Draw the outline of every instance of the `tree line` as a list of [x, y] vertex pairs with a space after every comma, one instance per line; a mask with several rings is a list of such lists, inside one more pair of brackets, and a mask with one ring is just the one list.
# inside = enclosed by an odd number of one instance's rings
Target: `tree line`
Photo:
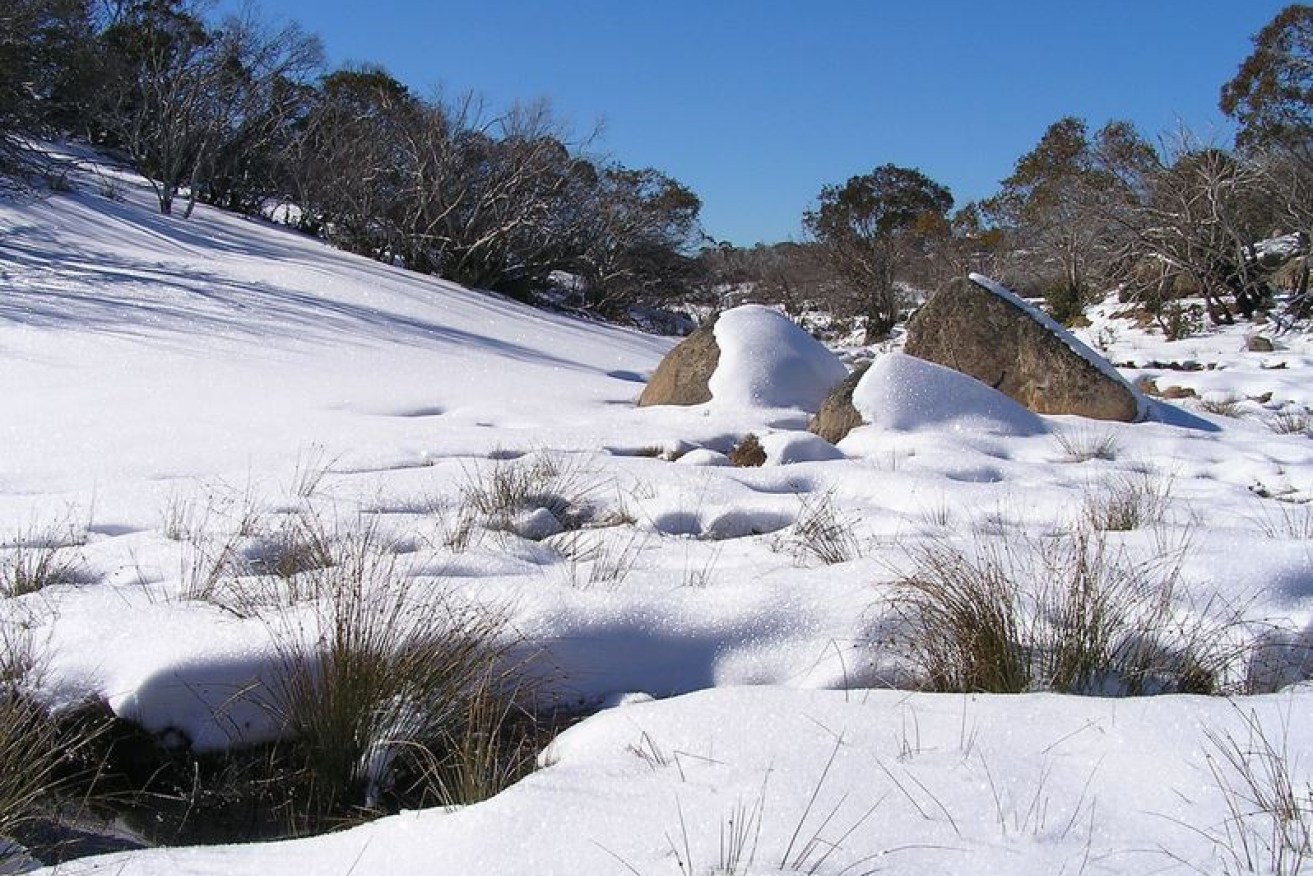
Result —
[[[320, 41], [294, 24], [274, 27], [250, 11], [211, 22], [195, 0], [9, 0], [0, 15], [0, 167], [11, 184], [49, 167], [33, 160], [33, 138], [71, 135], [122, 154], [149, 180], [161, 212], [186, 219], [198, 201], [253, 215], [285, 203], [296, 225], [345, 249], [473, 286], [529, 298], [565, 278], [575, 305], [618, 319], [634, 306], [699, 300], [712, 306], [747, 297], [796, 309], [819, 308], [863, 325], [869, 342], [889, 334], [911, 301], [909, 289], [928, 289], [972, 269], [993, 274], [1028, 295], [1043, 296], [1055, 317], [1073, 319], [1094, 296], [1115, 287], [1177, 337], [1201, 317], [1180, 302], [1187, 295], [1203, 299], [1206, 319], [1226, 323], [1270, 307], [1277, 256], [1259, 242], [1286, 234], [1302, 253], [1313, 211], [1313, 6], [1285, 7], [1253, 40], [1254, 50], [1220, 91], [1219, 107], [1238, 124], [1235, 144], [1198, 143], [1186, 132], [1155, 143], [1121, 120], [1093, 129], [1074, 116], [1054, 121], [991, 197], [956, 208], [951, 191], [916, 169], [887, 164], [822, 189], [802, 217], [804, 240], [746, 248], [708, 240], [699, 225], [700, 200], [692, 190], [657, 169], [632, 169], [588, 155], [541, 102], [492, 112], [473, 95], [421, 97], [378, 66], [325, 69]], [[1286, 277], [1308, 317], [1307, 269]]]
[[[946, 278], [974, 270], [994, 275], [1031, 297], [1043, 297], [1050, 312], [1061, 320], [1079, 319], [1084, 307], [1111, 288], [1141, 307], [1169, 337], [1182, 337], [1204, 320], [1228, 324], [1272, 307], [1275, 287], [1284, 283], [1290, 291], [1286, 320], [1310, 317], [1308, 233], [1313, 224], [1313, 5], [1288, 5], [1253, 38], [1253, 51], [1220, 90], [1219, 109], [1236, 122], [1238, 132], [1232, 147], [1200, 142], [1185, 130], [1153, 143], [1127, 122], [1113, 120], [1093, 131], [1083, 119], [1068, 116], [1052, 123], [991, 197], [956, 209], [950, 191], [915, 169], [888, 164], [821, 190], [815, 206], [803, 215], [810, 242], [720, 254], [723, 268], [752, 276], [756, 293], [800, 308], [808, 305], [859, 318], [869, 342], [887, 335], [913, 299], [908, 287], [934, 288]], [[1202, 299], [1202, 313], [1181, 303], [1185, 296]]]
[[422, 98], [377, 65], [325, 70], [320, 42], [295, 24], [273, 28], [250, 11], [211, 22], [192, 0], [130, 0], [106, 5], [95, 0], [10, 0], [0, 16], [0, 159], [11, 182], [39, 169], [29, 145], [33, 136], [74, 135], [124, 155], [150, 182], [161, 212], [187, 219], [197, 201], [258, 215], [276, 203], [290, 204], [296, 224], [342, 248], [465, 284], [524, 297], [547, 286], [556, 271], [571, 276], [582, 307], [617, 316], [630, 304], [664, 299], [688, 290], [701, 237], [698, 196], [676, 180], [654, 168], [635, 169], [591, 157], [565, 133], [546, 104], [523, 105], [492, 113], [474, 96]]

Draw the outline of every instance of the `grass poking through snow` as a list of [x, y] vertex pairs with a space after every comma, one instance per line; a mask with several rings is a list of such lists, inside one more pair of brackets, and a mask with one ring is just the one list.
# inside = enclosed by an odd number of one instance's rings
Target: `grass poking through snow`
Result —
[[1133, 562], [1110, 544], [1102, 530], [1084, 527], [1055, 538], [1031, 539], [1018, 536], [976, 540], [965, 548], [944, 536], [911, 552], [912, 571], [898, 581], [892, 607], [902, 629], [895, 644], [915, 667], [927, 690], [1014, 693], [1035, 690], [1052, 690], [1079, 694], [1128, 695], [1168, 692], [1213, 693], [1226, 691], [1237, 675], [1244, 649], [1234, 641], [1239, 622], [1233, 612], [1209, 606], [1200, 611], [1182, 602], [1179, 591], [1180, 551], [1148, 562]]
[[313, 600], [301, 623], [276, 630], [282, 666], [275, 698], [302, 755], [308, 783], [305, 804], [313, 815], [379, 810], [392, 800], [411, 805], [468, 803], [470, 794], [492, 795], [509, 779], [499, 752], [490, 749], [521, 712], [503, 617], [495, 612], [457, 603], [437, 587], [426, 587], [400, 566], [395, 554], [368, 536], [355, 539], [331, 567], [308, 572]]

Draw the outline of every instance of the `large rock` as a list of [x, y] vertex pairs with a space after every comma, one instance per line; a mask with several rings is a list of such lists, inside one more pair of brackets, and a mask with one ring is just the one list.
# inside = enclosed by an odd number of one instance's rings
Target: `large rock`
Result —
[[673, 348], [660, 363], [638, 400], [638, 406], [667, 405], [697, 405], [711, 400], [712, 396], [708, 383], [719, 362], [720, 350], [715, 336], [713, 320], [695, 331]]
[[853, 391], [871, 364], [867, 363], [858, 367], [844, 380], [833, 389], [823, 402], [819, 410], [809, 423], [808, 431], [833, 444], [839, 443], [852, 429], [863, 424], [862, 417], [853, 404]]
[[954, 280], [928, 301], [909, 322], [906, 346], [907, 354], [952, 368], [999, 390], [1036, 413], [1069, 414], [1097, 419], [1134, 422], [1147, 416], [1147, 401], [1119, 376], [1111, 364], [1047, 317], [989, 278], [974, 273], [967, 279]]

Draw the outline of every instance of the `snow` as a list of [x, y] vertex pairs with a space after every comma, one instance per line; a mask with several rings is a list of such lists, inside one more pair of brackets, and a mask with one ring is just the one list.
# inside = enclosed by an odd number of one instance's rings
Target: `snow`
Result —
[[[557, 316], [332, 250], [292, 232], [200, 207], [189, 221], [155, 216], [144, 182], [120, 173], [118, 201], [96, 196], [96, 184], [41, 201], [0, 203], [0, 545], [0, 563], [11, 562], [19, 544], [55, 543], [78, 570], [67, 582], [0, 603], [0, 625], [25, 631], [42, 652], [42, 694], [58, 705], [95, 697], [174, 744], [209, 751], [273, 737], [280, 728], [263, 697], [277, 668], [278, 637], [304, 610], [282, 591], [241, 617], [202, 595], [217, 556], [260, 556], [283, 526], [308, 518], [341, 533], [376, 527], [428, 597], [502, 607], [564, 704], [603, 710], [558, 737], [537, 772], [489, 801], [452, 811], [407, 812], [329, 836], [292, 842], [133, 852], [61, 865], [58, 874], [481, 873], [1011, 873], [1219, 872], [1234, 838], [1217, 744], [1262, 733], [1289, 753], [1297, 789], [1310, 781], [1310, 644], [1313, 640], [1313, 439], [1285, 427], [1313, 407], [1313, 341], [1285, 333], [1271, 355], [1246, 352], [1243, 325], [1168, 344], [1102, 306], [1083, 337], [1136, 377], [1238, 400], [1234, 417], [1194, 400], [1152, 403], [1154, 416], [1135, 425], [1033, 415], [981, 384], [892, 351], [878, 356], [853, 398], [869, 421], [835, 448], [803, 432], [808, 414], [844, 372], [838, 360], [768, 308], [738, 308], [716, 324], [722, 355], [709, 406], [636, 408], [633, 401], [673, 341]], [[1162, 491], [1164, 504], [1152, 525], [1107, 535], [1110, 549], [1131, 559], [1179, 558], [1181, 608], [1234, 607], [1235, 632], [1270, 644], [1232, 669], [1271, 693], [1240, 698], [940, 695], [881, 689], [906, 677], [906, 661], [889, 647], [893, 586], [926, 545], [1022, 544], [1070, 529], [1092, 500], [1129, 480]], [[549, 466], [605, 526], [559, 534], [537, 507], [460, 545], [452, 537], [469, 491], [500, 466]], [[800, 549], [799, 521], [828, 502], [859, 549], [828, 566]], [[736, 871], [721, 855], [722, 826], [760, 818]], [[749, 431], [760, 438], [769, 464], [753, 470], [727, 466], [725, 454]], [[225, 576], [222, 587], [267, 581]], [[1271, 835], [1257, 814], [1245, 828]]]
[[713, 328], [721, 356], [708, 385], [715, 403], [726, 406], [817, 409], [830, 390], [845, 377], [847, 372], [839, 358], [778, 311], [761, 305], [744, 305], [722, 313]]
[[853, 390], [853, 404], [866, 422], [881, 430], [914, 431], [925, 429], [946, 429], [1003, 436], [1031, 436], [1048, 431], [1042, 419], [1002, 393], [972, 378], [951, 369], [897, 352], [880, 357], [867, 371]]

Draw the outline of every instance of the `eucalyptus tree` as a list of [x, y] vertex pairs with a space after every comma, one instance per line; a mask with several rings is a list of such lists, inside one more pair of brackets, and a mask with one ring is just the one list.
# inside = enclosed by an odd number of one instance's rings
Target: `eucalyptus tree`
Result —
[[949, 190], [917, 170], [886, 163], [867, 174], [852, 177], [844, 184], [823, 186], [814, 209], [806, 211], [803, 222], [854, 297], [857, 308], [865, 318], [868, 343], [887, 336], [899, 318], [902, 302], [894, 279], [914, 256], [925, 253], [931, 242], [947, 234], [947, 214], [954, 202]]

